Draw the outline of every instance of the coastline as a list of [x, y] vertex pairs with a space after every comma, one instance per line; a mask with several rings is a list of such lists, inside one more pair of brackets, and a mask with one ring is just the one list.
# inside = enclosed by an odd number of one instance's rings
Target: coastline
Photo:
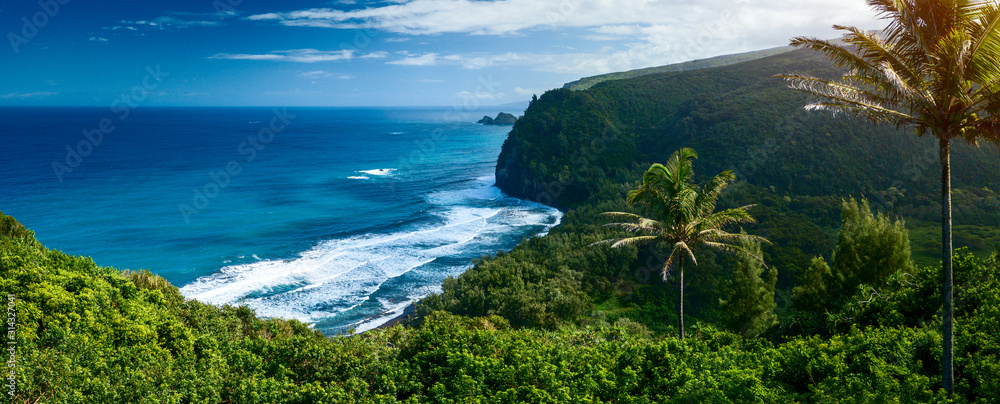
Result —
[[387, 329], [393, 327], [409, 319], [410, 315], [415, 314], [416, 310], [415, 301], [409, 303], [409, 305], [405, 307], [402, 313], [379, 326], [373, 328], [368, 330], [357, 334], [362, 334], [366, 332]]

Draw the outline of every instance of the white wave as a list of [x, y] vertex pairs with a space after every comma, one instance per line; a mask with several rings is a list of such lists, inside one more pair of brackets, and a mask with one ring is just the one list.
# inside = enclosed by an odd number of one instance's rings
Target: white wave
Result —
[[[440, 278], [459, 274], [471, 265], [471, 257], [494, 253], [503, 237], [524, 228], [540, 228], [545, 232], [561, 220], [561, 213], [548, 207], [505, 197], [484, 177], [471, 188], [453, 191], [438, 191], [426, 196], [427, 201], [438, 208], [428, 211], [438, 220], [390, 233], [372, 233], [335, 239], [319, 243], [295, 258], [286, 260], [267, 260], [227, 266], [214, 274], [202, 277], [180, 289], [184, 296], [215, 304], [246, 304], [263, 317], [296, 319], [310, 324], [356, 309], [351, 326], [359, 332], [377, 327], [399, 314], [408, 304], [440, 289]], [[373, 297], [386, 282], [411, 273], [418, 279], [435, 279], [433, 283], [400, 285], [394, 281], [391, 295], [393, 300]], [[452, 257], [447, 263], [435, 263], [436, 259]], [[357, 313], [369, 313], [365, 319], [358, 319]], [[455, 260], [468, 260], [467, 264], [457, 265]]]
[[[407, 308], [412, 302], [408, 301], [388, 306], [388, 310], [381, 315], [353, 324], [356, 333], [360, 333], [374, 329], [390, 321], [403, 314]], [[383, 307], [387, 307], [386, 306], [383, 301]]]
[[362, 180], [366, 180], [370, 178], [366, 176], [349, 176], [346, 178], [351, 179]]
[[381, 169], [363, 170], [357, 172], [376, 176], [386, 176], [393, 175], [397, 169], [387, 168], [379, 168]]

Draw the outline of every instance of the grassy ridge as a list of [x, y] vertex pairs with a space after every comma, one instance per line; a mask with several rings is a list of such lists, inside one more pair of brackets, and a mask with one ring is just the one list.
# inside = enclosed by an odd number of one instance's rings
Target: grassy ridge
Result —
[[600, 83], [607, 81], [633, 78], [645, 75], [678, 72], [724, 66], [745, 62], [791, 51], [792, 47], [778, 47], [778, 48], [727, 55], [663, 66], [646, 68], [587, 77], [565, 84], [563, 88], [575, 91], [586, 90]]

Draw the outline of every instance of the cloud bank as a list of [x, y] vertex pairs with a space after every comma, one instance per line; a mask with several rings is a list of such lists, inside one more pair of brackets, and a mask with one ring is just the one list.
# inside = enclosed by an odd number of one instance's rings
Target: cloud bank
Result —
[[286, 26], [340, 29], [374, 29], [410, 37], [450, 34], [509, 36], [529, 36], [540, 30], [583, 30], [582, 39], [608, 45], [596, 51], [536, 54], [454, 55], [447, 56], [431, 53], [394, 60], [390, 64], [417, 66], [456, 64], [467, 69], [479, 69], [496, 65], [517, 65], [551, 72], [589, 75], [680, 62], [783, 45], [793, 36], [804, 34], [831, 37], [835, 34], [829, 27], [835, 23], [873, 28], [878, 26], [864, 0], [491, 0], [397, 0], [397, 2], [374, 7], [349, 9], [319, 8], [251, 15], [245, 20], [274, 23]]

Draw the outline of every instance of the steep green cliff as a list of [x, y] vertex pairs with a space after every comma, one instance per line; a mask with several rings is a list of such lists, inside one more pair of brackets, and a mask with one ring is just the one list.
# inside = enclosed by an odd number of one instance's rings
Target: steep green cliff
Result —
[[[740, 180], [781, 194], [809, 196], [867, 194], [879, 208], [891, 201], [878, 195], [889, 193], [912, 202], [924, 198], [931, 204], [939, 186], [939, 163], [934, 139], [916, 137], [910, 130], [875, 126], [865, 122], [804, 110], [808, 97], [786, 88], [784, 81], [772, 78], [775, 74], [797, 72], [832, 78], [841, 74], [817, 54], [807, 51], [794, 51], [729, 66], [674, 73], [651, 74], [629, 79], [605, 81], [585, 91], [551, 90], [532, 103], [510, 133], [497, 162], [497, 185], [507, 193], [560, 207], [574, 206], [603, 190], [607, 185], [637, 179], [636, 170], [666, 159], [674, 149], [690, 146], [700, 152], [699, 172], [706, 175], [733, 169]], [[981, 150], [961, 143], [954, 148], [954, 185], [1000, 189], [1000, 153], [985, 145]]]

